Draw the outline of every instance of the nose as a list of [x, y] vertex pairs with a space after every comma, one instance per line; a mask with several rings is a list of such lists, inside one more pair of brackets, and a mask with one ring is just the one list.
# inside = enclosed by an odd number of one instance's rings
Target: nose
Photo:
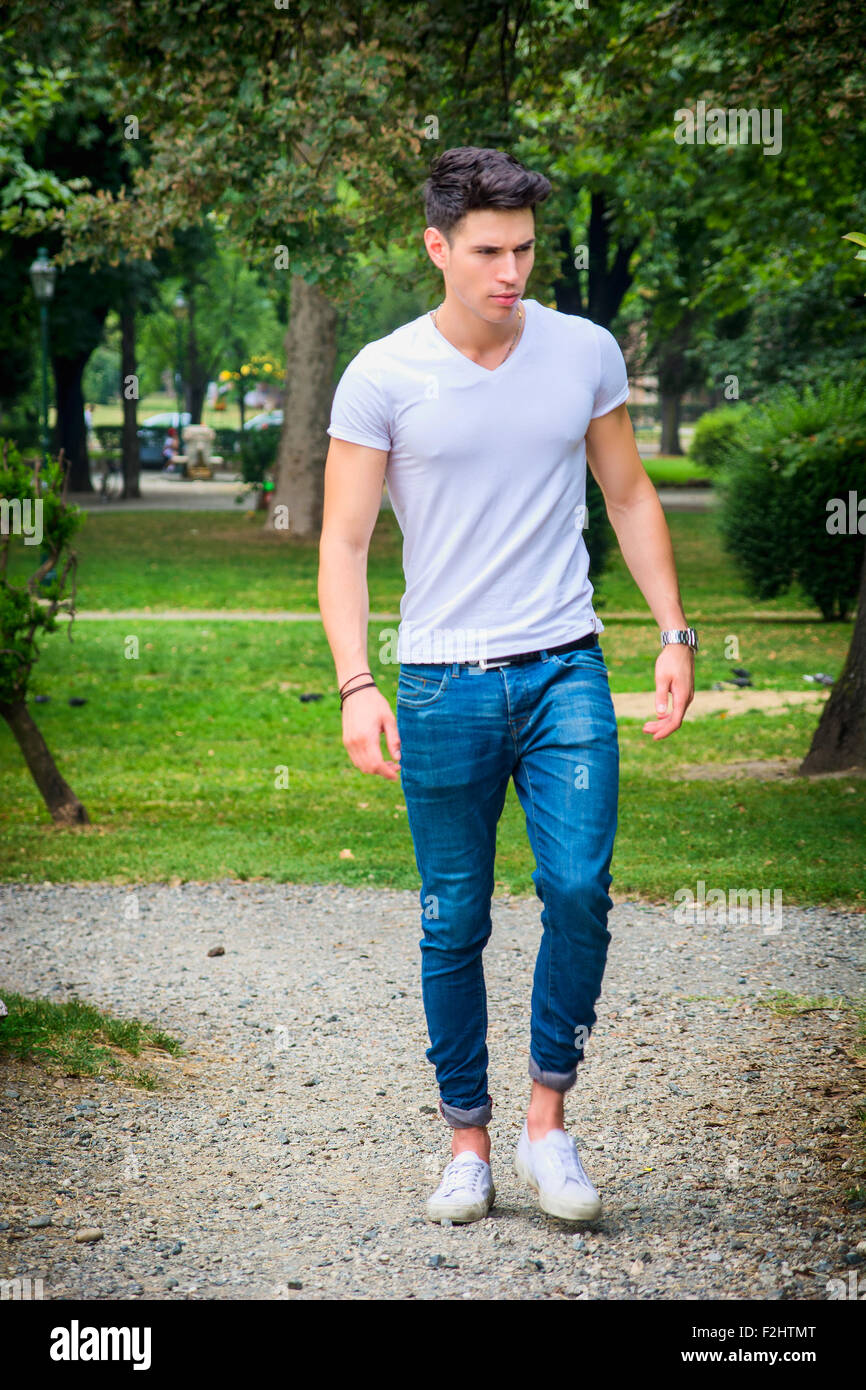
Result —
[[501, 265], [498, 277], [503, 284], [509, 287], [516, 286], [519, 282], [519, 275], [516, 256], [514, 252], [506, 254], [503, 264]]

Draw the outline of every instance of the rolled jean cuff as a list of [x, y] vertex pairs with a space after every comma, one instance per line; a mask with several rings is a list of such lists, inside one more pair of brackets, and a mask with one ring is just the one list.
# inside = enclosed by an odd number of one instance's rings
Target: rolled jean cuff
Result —
[[481, 1106], [468, 1110], [449, 1105], [440, 1099], [439, 1104], [440, 1113], [449, 1125], [454, 1128], [482, 1127], [488, 1124], [492, 1116], [492, 1098], [488, 1095], [485, 1103]]
[[572, 1088], [576, 1082], [577, 1072], [576, 1066], [568, 1072], [562, 1073], [542, 1070], [530, 1053], [528, 1069], [530, 1077], [541, 1085], [560, 1092], [565, 1092]]

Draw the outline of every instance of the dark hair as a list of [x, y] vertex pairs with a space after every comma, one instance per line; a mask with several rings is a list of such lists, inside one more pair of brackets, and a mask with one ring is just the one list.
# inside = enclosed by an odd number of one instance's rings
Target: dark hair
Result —
[[450, 243], [452, 231], [465, 215], [471, 211], [489, 208], [504, 209], [533, 208], [546, 199], [552, 191], [552, 184], [541, 174], [530, 170], [505, 151], [470, 146], [449, 148], [435, 159], [423, 188], [427, 224], [438, 228]]

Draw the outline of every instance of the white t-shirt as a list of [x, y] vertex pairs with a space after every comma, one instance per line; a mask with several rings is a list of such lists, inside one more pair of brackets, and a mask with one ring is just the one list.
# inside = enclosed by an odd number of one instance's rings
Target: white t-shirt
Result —
[[532, 299], [522, 301], [526, 319], [513, 352], [493, 372], [472, 361], [440, 334], [428, 312], [362, 348], [346, 368], [334, 395], [328, 435], [390, 452], [384, 480], [404, 539], [403, 564], [406, 584], [395, 651], [381, 659], [409, 663], [491, 659], [563, 643], [604, 627], [592, 607], [585, 536], [586, 433], [589, 421], [612, 410], [629, 397], [626, 368], [621, 350], [611, 332], [587, 319], [557, 312]]

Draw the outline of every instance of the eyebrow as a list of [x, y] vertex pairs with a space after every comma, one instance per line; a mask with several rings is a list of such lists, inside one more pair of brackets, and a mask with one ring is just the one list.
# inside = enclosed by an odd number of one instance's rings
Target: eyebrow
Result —
[[[487, 244], [479, 244], [471, 247], [472, 250], [500, 250], [504, 248], [497, 245]], [[513, 248], [515, 251], [529, 248], [537, 238], [533, 237]]]

